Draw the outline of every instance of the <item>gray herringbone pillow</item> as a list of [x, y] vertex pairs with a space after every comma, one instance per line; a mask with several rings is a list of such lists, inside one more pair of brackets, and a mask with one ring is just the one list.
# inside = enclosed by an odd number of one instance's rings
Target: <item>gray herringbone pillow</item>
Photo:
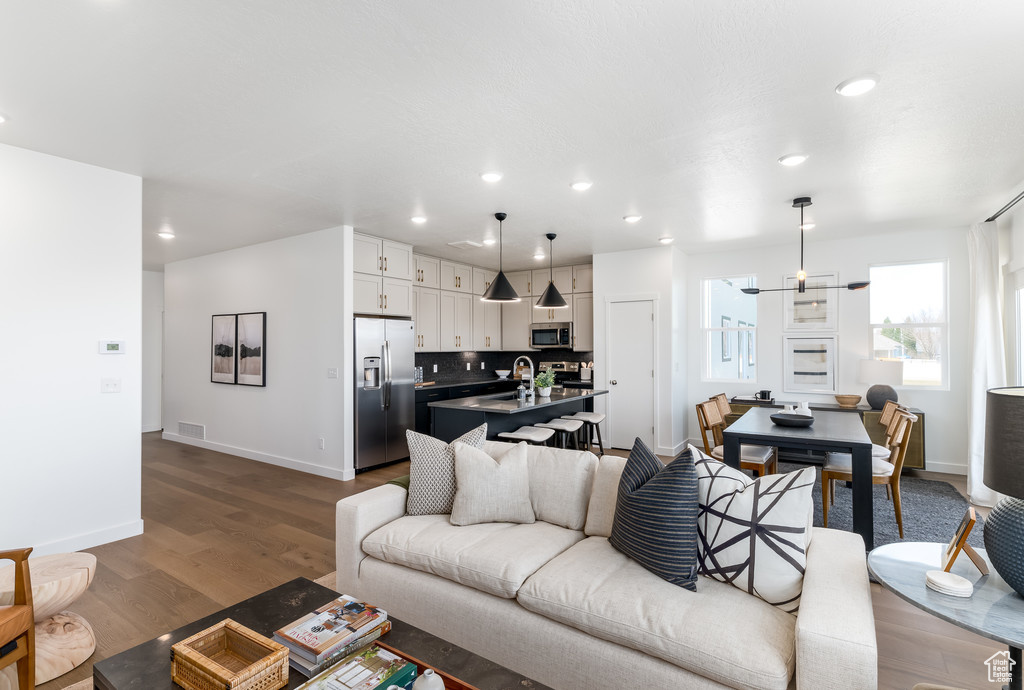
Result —
[[407, 500], [407, 515], [450, 514], [456, 491], [454, 452], [454, 444], [460, 442], [481, 449], [486, 437], [487, 424], [483, 424], [461, 436], [450, 444], [430, 436], [407, 429], [407, 438], [410, 454], [410, 481]]

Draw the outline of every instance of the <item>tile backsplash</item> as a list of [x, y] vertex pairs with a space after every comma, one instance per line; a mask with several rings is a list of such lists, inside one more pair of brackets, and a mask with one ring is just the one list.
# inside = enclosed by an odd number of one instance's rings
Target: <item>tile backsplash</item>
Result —
[[[536, 367], [540, 361], [569, 361], [588, 362], [593, 360], [593, 352], [579, 352], [571, 350], [551, 349], [542, 351], [516, 352], [459, 352], [415, 353], [415, 366], [423, 367], [423, 380], [428, 382], [432, 381], [442, 384], [463, 382], [495, 377], [495, 369], [511, 369], [513, 361], [520, 355], [528, 356]], [[438, 368], [437, 373], [433, 373], [433, 367], [436, 363]], [[470, 369], [465, 369], [468, 362]], [[481, 362], [485, 366], [481, 370]]]

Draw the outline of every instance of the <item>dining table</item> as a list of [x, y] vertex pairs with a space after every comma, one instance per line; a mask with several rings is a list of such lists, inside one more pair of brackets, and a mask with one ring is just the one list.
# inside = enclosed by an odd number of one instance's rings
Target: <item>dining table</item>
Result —
[[852, 457], [852, 494], [853, 530], [864, 538], [866, 550], [870, 551], [873, 547], [872, 442], [858, 414], [834, 411], [814, 411], [812, 425], [805, 427], [792, 427], [776, 424], [771, 417], [781, 412], [778, 408], [753, 407], [723, 431], [724, 463], [739, 469], [740, 446], [744, 444], [801, 450], [849, 453]]

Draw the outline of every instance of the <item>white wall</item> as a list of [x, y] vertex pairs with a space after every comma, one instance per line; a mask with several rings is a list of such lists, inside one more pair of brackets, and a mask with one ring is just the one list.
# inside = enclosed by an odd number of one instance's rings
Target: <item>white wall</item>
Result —
[[[344, 354], [346, 331], [351, 341], [351, 312], [346, 320], [343, 300], [347, 291], [343, 261], [345, 241], [351, 242], [351, 229], [339, 227], [165, 265], [164, 291], [164, 375], [163, 418], [164, 438], [183, 442], [338, 479], [352, 478], [351, 436], [345, 432], [346, 411], [344, 389], [350, 387], [349, 360]], [[266, 387], [217, 384], [210, 381], [211, 318], [212, 314], [267, 311], [267, 336], [265, 345]], [[206, 441], [199, 441], [178, 435], [178, 422], [206, 425]], [[327, 379], [327, 368], [339, 368], [340, 378]], [[325, 439], [325, 449], [318, 449], [318, 438]]]
[[[594, 326], [595, 388], [608, 389], [607, 335], [608, 331], [607, 312], [609, 301], [623, 298], [656, 299], [656, 389], [655, 452], [664, 455], [674, 455], [682, 449], [687, 433], [686, 418], [682, 405], [686, 403], [687, 385], [686, 358], [688, 347], [685, 337], [680, 337], [687, 331], [685, 255], [670, 246], [647, 249], [594, 255]], [[595, 410], [607, 411], [605, 395], [595, 399]]]
[[158, 431], [162, 428], [161, 411], [162, 383], [163, 298], [164, 272], [142, 271], [142, 280], [142, 432]]
[[[0, 144], [0, 238], [0, 316], [4, 337], [0, 339], [0, 419], [4, 496], [0, 504], [0, 549], [33, 546], [36, 555], [81, 549], [142, 533], [140, 493], [141, 217], [141, 178]], [[127, 351], [118, 355], [99, 355], [99, 340], [124, 340]], [[100, 393], [103, 378], [120, 379], [121, 393]]]
[[[840, 283], [868, 279], [868, 265], [916, 261], [948, 260], [949, 391], [898, 389], [900, 401], [926, 412], [926, 463], [929, 470], [966, 474], [967, 450], [966, 408], [968, 377], [969, 272], [965, 228], [927, 232], [894, 233], [866, 238], [820, 241], [808, 238], [806, 249], [808, 271], [838, 271]], [[690, 332], [689, 393], [687, 415], [696, 431], [695, 404], [717, 393], [750, 394], [760, 389], [771, 389], [776, 399], [835, 402], [831, 395], [796, 394], [783, 392], [783, 294], [765, 293], [749, 299], [758, 300], [757, 362], [759, 379], [744, 383], [702, 382], [703, 346], [700, 327], [700, 284], [704, 278], [752, 273], [757, 275], [759, 288], [782, 287], [784, 274], [796, 271], [799, 252], [795, 244], [688, 256]], [[869, 288], [865, 291], [839, 293], [838, 328], [837, 393], [864, 394], [868, 386], [857, 381], [858, 360], [868, 357], [871, 340], [869, 324]]]

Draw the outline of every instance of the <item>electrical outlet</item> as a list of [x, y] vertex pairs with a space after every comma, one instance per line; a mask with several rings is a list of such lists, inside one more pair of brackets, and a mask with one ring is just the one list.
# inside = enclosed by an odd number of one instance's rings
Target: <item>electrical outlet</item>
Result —
[[318, 440], [318, 446], [320, 450], [324, 450], [325, 448], [325, 438], [321, 436]]
[[466, 370], [469, 371], [471, 370], [471, 363], [466, 362]]
[[487, 367], [486, 366], [485, 362], [481, 362], [480, 365], [480, 369], [483, 370]]
[[438, 371], [438, 366], [437, 364], [433, 364], [433, 373], [437, 373]]
[[121, 378], [101, 378], [101, 393], [121, 393]]
[[327, 379], [338, 379], [338, 368], [327, 368]]

